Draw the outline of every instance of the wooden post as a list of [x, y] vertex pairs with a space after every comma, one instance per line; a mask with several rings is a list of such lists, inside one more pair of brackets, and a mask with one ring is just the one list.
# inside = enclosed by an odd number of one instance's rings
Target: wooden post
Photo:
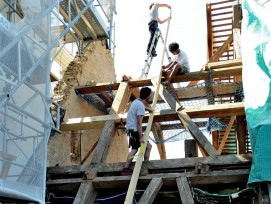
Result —
[[188, 181], [186, 177], [179, 177], [181, 178], [177, 178], [176, 180], [180, 195], [182, 203], [185, 204], [194, 204], [194, 202], [192, 194]]
[[212, 28], [211, 13], [211, 4], [206, 4], [206, 8], [207, 24], [207, 28], [208, 44], [208, 58], [210, 58], [212, 56], [213, 52], [213, 41]]
[[241, 4], [237, 4], [233, 6], [233, 38], [234, 58], [237, 59], [242, 58], [241, 47], [241, 19], [242, 17]]
[[95, 199], [96, 199], [97, 193], [94, 188], [91, 181], [86, 181], [82, 182], [77, 193], [74, 201], [73, 204], [85, 204], [94, 203]]
[[198, 157], [197, 145], [195, 140], [191, 139], [188, 139], [184, 141], [185, 153], [185, 158], [192, 157]]
[[142, 196], [139, 201], [138, 204], [150, 204], [152, 203], [163, 184], [162, 178], [153, 178], [147, 188]]
[[237, 126], [236, 130], [237, 134], [238, 148], [238, 154], [242, 154], [246, 153], [246, 138], [247, 132], [246, 128], [245, 116], [237, 116], [236, 119], [237, 125], [235, 126]]

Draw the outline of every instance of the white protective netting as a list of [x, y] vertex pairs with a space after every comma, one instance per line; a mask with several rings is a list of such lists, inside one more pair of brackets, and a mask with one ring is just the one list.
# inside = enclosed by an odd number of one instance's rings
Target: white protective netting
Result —
[[110, 20], [110, 15], [111, 17], [112, 12], [115, 8], [115, 0], [97, 0], [97, 1], [101, 7], [104, 13], [108, 20]]
[[53, 18], [52, 10], [58, 7], [58, 0], [21, 0], [16, 2], [12, 5], [16, 8], [16, 11], [9, 8], [9, 5], [4, 5], [10, 12], [1, 11], [0, 20], [0, 107], [0, 197], [9, 197], [15, 199], [19, 199], [35, 201], [43, 204], [45, 200], [46, 172], [46, 159], [47, 143], [51, 128], [51, 116], [49, 111], [50, 99], [50, 57], [51, 43], [57, 39], [51, 33], [53, 27], [57, 27], [51, 23]]

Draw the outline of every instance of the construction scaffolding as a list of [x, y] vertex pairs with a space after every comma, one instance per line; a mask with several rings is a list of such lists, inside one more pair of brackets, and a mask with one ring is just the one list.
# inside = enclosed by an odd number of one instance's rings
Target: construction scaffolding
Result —
[[[57, 37], [51, 34], [52, 28], [52, 11], [58, 7], [58, 1], [47, 1], [20, 1], [20, 12], [25, 17], [21, 18], [15, 11], [9, 13], [9, 17], [1, 16], [1, 25], [0, 30], [1, 34], [0, 69], [1, 74], [0, 103], [0, 144], [1, 152], [0, 156], [1, 164], [1, 188], [0, 192], [1, 196], [38, 202], [43, 203], [45, 199], [46, 165], [47, 142], [53, 125], [49, 110], [49, 106], [52, 102], [50, 98], [50, 52]], [[11, 7], [7, 6], [7, 10], [11, 11]]]

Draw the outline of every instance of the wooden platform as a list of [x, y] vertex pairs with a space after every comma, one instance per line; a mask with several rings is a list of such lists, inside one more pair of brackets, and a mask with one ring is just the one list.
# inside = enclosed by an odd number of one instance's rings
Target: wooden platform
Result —
[[[146, 189], [153, 179], [162, 179], [162, 184], [161, 188], [173, 189], [177, 189], [177, 184], [176, 179], [184, 177], [188, 179], [192, 187], [197, 187], [202, 188], [208, 185], [210, 189], [219, 184], [219, 189], [228, 185], [235, 187], [244, 187], [247, 181], [250, 169], [252, 156], [248, 154], [243, 155], [233, 155], [209, 157], [199, 157], [163, 160], [156, 160], [143, 163], [138, 183], [138, 189]], [[71, 194], [76, 195], [80, 185], [83, 183], [93, 186], [92, 195], [96, 197], [96, 193], [106, 189], [114, 189], [127, 190], [131, 176], [120, 176], [124, 163], [114, 163], [108, 164], [102, 163], [93, 165], [94, 164], [79, 166], [49, 167], [47, 170], [47, 191], [55, 193]]]

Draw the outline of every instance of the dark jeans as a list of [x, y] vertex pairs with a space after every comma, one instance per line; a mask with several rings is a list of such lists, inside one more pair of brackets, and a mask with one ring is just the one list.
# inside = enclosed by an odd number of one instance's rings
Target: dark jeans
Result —
[[[155, 33], [155, 32], [158, 27], [158, 22], [154, 20], [150, 22], [149, 22], [148, 26], [149, 26], [150, 37], [147, 49], [147, 51], [148, 53], [151, 46], [151, 44], [153, 40]], [[156, 51], [155, 50], [158, 40], [156, 38], [154, 44], [152, 51]]]

